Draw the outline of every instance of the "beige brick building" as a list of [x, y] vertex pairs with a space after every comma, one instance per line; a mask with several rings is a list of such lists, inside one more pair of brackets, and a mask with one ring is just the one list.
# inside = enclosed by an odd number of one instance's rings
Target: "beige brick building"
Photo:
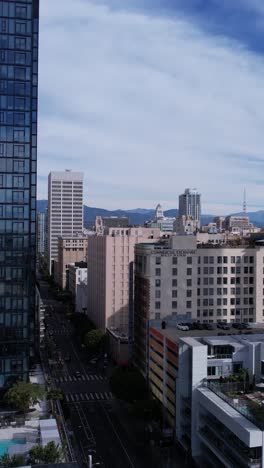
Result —
[[108, 234], [100, 235], [89, 237], [88, 250], [89, 265], [88, 282], [88, 298], [87, 311], [88, 315], [97, 327], [104, 329], [107, 327], [114, 327], [126, 333], [128, 332], [129, 310], [129, 291], [131, 268], [134, 261], [134, 248], [137, 243], [142, 242], [152, 242], [160, 237], [160, 229], [156, 228], [127, 228], [109, 228]]

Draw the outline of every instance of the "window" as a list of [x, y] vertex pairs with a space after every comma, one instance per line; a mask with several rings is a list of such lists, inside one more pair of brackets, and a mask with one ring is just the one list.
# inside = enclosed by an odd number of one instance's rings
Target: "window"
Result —
[[16, 37], [15, 40], [15, 48], [19, 50], [25, 50], [26, 48], [26, 38], [24, 38]]
[[202, 263], [207, 264], [208, 264], [208, 256], [205, 256], [204, 258], [204, 262]]
[[161, 274], [161, 269], [160, 268], [156, 268], [155, 272], [156, 276], [160, 276]]
[[177, 307], [177, 301], [172, 301], [172, 309], [176, 309]]
[[172, 271], [172, 275], [175, 276], [176, 276], [178, 271], [177, 272], [177, 268], [173, 268]]
[[15, 26], [15, 33], [18, 34], [26, 34], [26, 24], [27, 23], [23, 22], [16, 21]]
[[223, 258], [223, 263], [227, 264], [228, 262], [228, 258], [229, 257], [225, 256]]
[[187, 290], [187, 297], [192, 297], [192, 290]]
[[160, 301], [156, 301], [155, 304], [155, 309], [160, 309], [160, 304], [161, 306]]
[[192, 268], [187, 268], [187, 276], [193, 275], [192, 274]]
[[23, 187], [24, 185], [24, 177], [22, 176], [13, 176], [13, 186], [14, 188]]
[[219, 256], [217, 258], [217, 263], [220, 264], [222, 263], [222, 258], [223, 257]]
[[173, 265], [177, 265], [178, 261], [177, 257], [173, 257], [172, 260]]
[[212, 256], [209, 257], [209, 262], [210, 264], [214, 264], [214, 257]]
[[187, 283], [186, 281], [187, 287], [191, 287], [192, 285], [192, 279], [187, 279]]
[[172, 279], [172, 287], [177, 287], [177, 279]]
[[172, 290], [172, 296], [173, 298], [177, 298], [177, 290]]
[[15, 14], [15, 15], [18, 19], [19, 17], [22, 18], [27, 18], [27, 7], [25, 6], [20, 5], [16, 5]]
[[156, 257], [156, 265], [160, 265], [161, 263], [161, 257]]
[[186, 304], [186, 308], [188, 309], [192, 308], [192, 301], [187, 301]]
[[161, 280], [157, 279], [155, 281], [155, 285], [156, 287], [160, 287], [161, 285]]
[[187, 264], [190, 265], [192, 264], [192, 257], [187, 257]]
[[155, 298], [159, 299], [161, 296], [161, 291], [159, 290], [155, 290]]
[[160, 313], [155, 313], [155, 320], [160, 320]]

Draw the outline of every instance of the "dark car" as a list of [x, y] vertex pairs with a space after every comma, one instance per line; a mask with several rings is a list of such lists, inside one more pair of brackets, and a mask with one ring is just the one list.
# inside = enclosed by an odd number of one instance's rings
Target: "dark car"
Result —
[[78, 379], [82, 378], [81, 377], [81, 372], [80, 371], [76, 371], [75, 373], [75, 377]]
[[206, 329], [209, 330], [215, 330], [215, 325], [212, 323], [206, 323], [205, 326]]

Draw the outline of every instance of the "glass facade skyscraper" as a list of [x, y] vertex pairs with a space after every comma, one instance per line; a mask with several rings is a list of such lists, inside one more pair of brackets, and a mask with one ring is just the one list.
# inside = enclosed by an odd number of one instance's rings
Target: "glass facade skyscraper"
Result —
[[6, 385], [14, 378], [27, 379], [30, 359], [34, 349], [35, 293], [36, 233], [36, 186], [37, 140], [38, 80], [38, 43], [39, 21], [39, 0], [0, 0], [0, 388]]

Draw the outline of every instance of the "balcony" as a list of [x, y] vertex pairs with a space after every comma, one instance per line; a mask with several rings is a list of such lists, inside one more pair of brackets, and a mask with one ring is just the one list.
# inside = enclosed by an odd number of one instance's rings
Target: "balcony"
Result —
[[242, 466], [253, 468], [261, 468], [261, 457], [255, 458], [252, 457], [252, 452], [250, 455], [250, 448], [246, 446], [246, 445], [239, 441], [239, 439], [220, 422], [210, 416], [203, 416], [203, 421], [206, 425], [203, 427], [207, 430], [212, 433], [212, 437], [216, 437], [222, 443], [223, 443], [232, 458], [237, 459]]
[[240, 453], [235, 445], [233, 446], [225, 439], [218, 433], [210, 427], [210, 430], [207, 426], [203, 426], [198, 432], [200, 437], [213, 451], [219, 458], [221, 460], [228, 466], [239, 466], [247, 468], [261, 468], [262, 464], [262, 458], [255, 459], [249, 458], [246, 454], [242, 455]]

